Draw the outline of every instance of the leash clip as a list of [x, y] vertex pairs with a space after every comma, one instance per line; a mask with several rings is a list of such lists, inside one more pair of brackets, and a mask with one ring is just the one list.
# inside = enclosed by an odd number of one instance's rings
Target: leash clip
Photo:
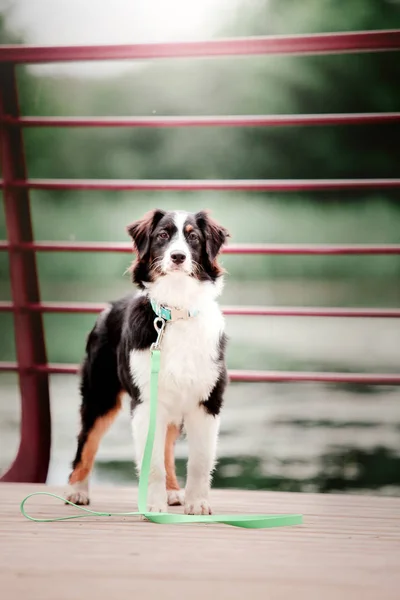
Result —
[[156, 342], [153, 343], [150, 348], [151, 351], [158, 350], [160, 349], [160, 347], [164, 332], [166, 324], [166, 321], [161, 317], [157, 316], [154, 320], [154, 326], [157, 333], [157, 337]]

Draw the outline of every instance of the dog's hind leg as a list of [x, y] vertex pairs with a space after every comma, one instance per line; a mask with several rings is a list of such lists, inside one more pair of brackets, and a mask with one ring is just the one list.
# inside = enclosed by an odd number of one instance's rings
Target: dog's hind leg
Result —
[[107, 413], [100, 415], [93, 415], [87, 402], [83, 400], [81, 411], [81, 416], [82, 424], [80, 433], [78, 437], [78, 445], [76, 454], [73, 464], [73, 470], [69, 478], [69, 490], [66, 496], [66, 499], [76, 504], [81, 505], [89, 504], [89, 496], [88, 491], [89, 481], [89, 477], [92, 470], [99, 445], [102, 438], [113, 422], [121, 406], [121, 394], [114, 398], [114, 405]]
[[95, 329], [89, 337], [86, 358], [82, 368], [81, 387], [82, 400], [81, 407], [81, 430], [78, 437], [78, 444], [75, 458], [72, 465], [73, 470], [69, 478], [69, 488], [66, 499], [76, 504], [84, 505], [89, 504], [89, 496], [88, 492], [89, 478], [100, 442], [102, 438], [114, 420], [121, 407], [121, 398], [123, 393], [117, 372], [117, 366], [115, 354], [106, 342], [100, 344]]

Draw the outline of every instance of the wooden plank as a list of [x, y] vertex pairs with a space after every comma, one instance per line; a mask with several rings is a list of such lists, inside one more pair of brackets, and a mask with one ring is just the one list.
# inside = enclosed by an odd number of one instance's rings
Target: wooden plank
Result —
[[[159, 598], [165, 600], [188, 597], [192, 600], [217, 597], [242, 600], [245, 594], [250, 599], [332, 599], [397, 600], [400, 586], [400, 498], [213, 490], [212, 496], [214, 512], [267, 513], [304, 513], [304, 526], [263, 530], [245, 530], [219, 525], [156, 525], [133, 518], [94, 518], [59, 523], [39, 524], [26, 521], [19, 512], [19, 503], [24, 496], [33, 491], [62, 491], [58, 488], [24, 484], [1, 484], [0, 489], [0, 588], [6, 597], [15, 600], [79, 600], [86, 598], [113, 600]], [[136, 490], [132, 488], [93, 488], [92, 493], [92, 508], [99, 510], [124, 511], [135, 510]], [[48, 517], [69, 514], [76, 510], [44, 497], [31, 500], [28, 512], [36, 516]]]

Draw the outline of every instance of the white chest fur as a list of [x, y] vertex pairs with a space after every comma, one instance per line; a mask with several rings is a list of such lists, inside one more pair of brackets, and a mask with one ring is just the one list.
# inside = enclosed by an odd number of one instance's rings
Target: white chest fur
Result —
[[[201, 401], [207, 399], [219, 376], [220, 367], [217, 363], [220, 339], [224, 329], [224, 318], [216, 300], [222, 289], [223, 284], [222, 277], [217, 283], [201, 282], [182, 273], [173, 273], [159, 279], [149, 285], [146, 293], [152, 297], [159, 304], [197, 310], [197, 315], [188, 319], [167, 323], [161, 346], [161, 363], [159, 379], [159, 403], [167, 409], [171, 420], [181, 421], [186, 412]], [[132, 378], [139, 389], [142, 402], [148, 402], [150, 385], [150, 350], [135, 351], [130, 354], [130, 369]]]
[[[202, 400], [207, 399], [219, 376], [220, 367], [217, 362], [219, 349], [219, 341], [224, 329], [224, 318], [216, 302], [210, 300], [202, 309], [197, 316], [184, 320], [167, 323], [161, 346], [161, 365], [159, 379], [159, 403], [167, 408], [173, 420], [179, 421], [192, 406]], [[130, 361], [130, 370], [135, 384], [139, 387], [142, 401], [148, 401], [149, 395], [150, 371], [150, 350], [136, 350], [131, 352]]]

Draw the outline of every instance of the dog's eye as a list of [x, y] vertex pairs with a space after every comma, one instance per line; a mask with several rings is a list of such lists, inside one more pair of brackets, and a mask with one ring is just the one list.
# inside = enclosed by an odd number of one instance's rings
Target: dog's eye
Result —
[[158, 238], [162, 240], [166, 240], [169, 239], [169, 236], [167, 232], [166, 231], [162, 231], [158, 234]]
[[188, 237], [188, 240], [193, 242], [194, 241], [198, 241], [199, 237], [197, 233], [193, 232], [191, 232]]

